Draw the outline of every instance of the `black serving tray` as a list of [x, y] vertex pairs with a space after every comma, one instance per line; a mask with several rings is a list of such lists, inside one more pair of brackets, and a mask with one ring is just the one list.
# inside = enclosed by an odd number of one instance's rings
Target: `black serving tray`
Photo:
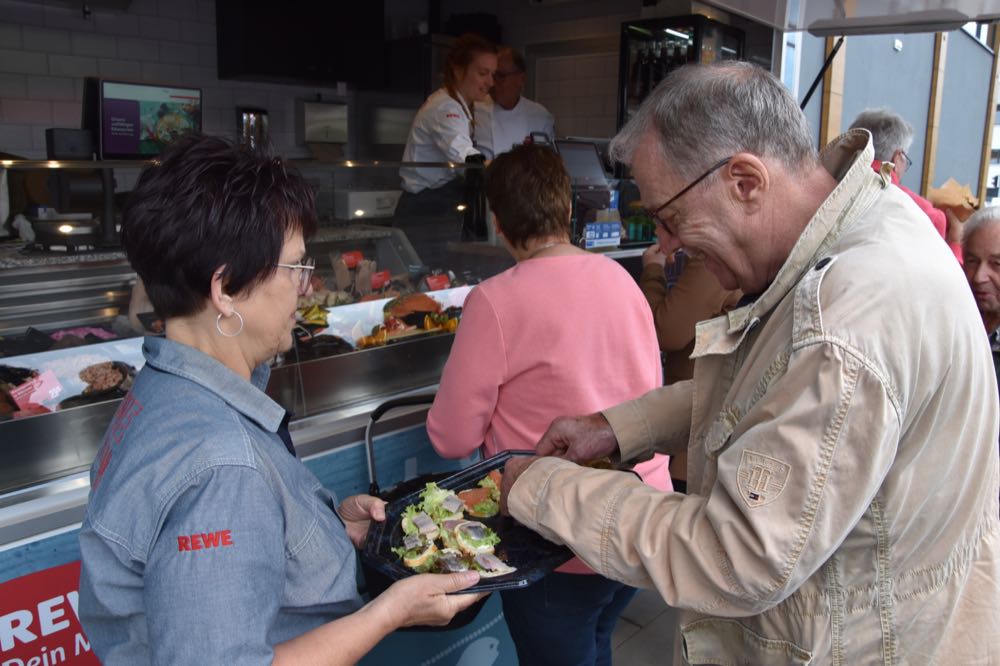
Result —
[[[457, 593], [474, 593], [523, 588], [537, 581], [574, 556], [568, 548], [553, 543], [509, 517], [498, 514], [490, 518], [469, 518], [484, 523], [497, 533], [501, 540], [496, 550], [497, 556], [517, 570], [506, 575], [481, 579], [479, 583]], [[404, 566], [391, 549], [402, 545], [403, 535], [401, 520], [406, 507], [419, 501], [419, 496], [423, 489], [423, 485], [418, 489], [387, 504], [385, 521], [371, 524], [361, 556], [364, 563], [394, 581], [416, 573]], [[534, 455], [534, 451], [505, 451], [436, 482], [439, 487], [455, 491], [476, 487], [479, 481], [492, 470], [503, 469], [509, 459], [514, 456]]]

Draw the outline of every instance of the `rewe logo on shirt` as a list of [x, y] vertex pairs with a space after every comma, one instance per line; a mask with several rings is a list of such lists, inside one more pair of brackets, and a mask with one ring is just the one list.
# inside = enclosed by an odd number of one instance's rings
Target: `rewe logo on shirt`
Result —
[[178, 551], [192, 551], [222, 547], [234, 546], [231, 531], [227, 529], [208, 533], [196, 533], [185, 536], [178, 536]]

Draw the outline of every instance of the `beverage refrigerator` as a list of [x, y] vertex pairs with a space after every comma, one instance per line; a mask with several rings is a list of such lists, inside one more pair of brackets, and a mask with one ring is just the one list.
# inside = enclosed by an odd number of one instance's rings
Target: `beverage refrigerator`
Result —
[[621, 30], [619, 79], [617, 107], [617, 129], [621, 128], [631, 117], [645, 98], [667, 74], [682, 65], [695, 62], [710, 63], [722, 60], [744, 60], [745, 34], [743, 30], [700, 15], [688, 15], [623, 22]]
[[[622, 24], [620, 46], [619, 81], [617, 97], [617, 129], [621, 129], [637, 110], [646, 97], [667, 74], [684, 64], [746, 59], [746, 32], [741, 28], [726, 24], [701, 15], [686, 15], [629, 21]], [[619, 211], [624, 224], [622, 246], [645, 245], [655, 240], [653, 222], [644, 211], [640, 196], [627, 167], [617, 163], [614, 176], [620, 180]]]

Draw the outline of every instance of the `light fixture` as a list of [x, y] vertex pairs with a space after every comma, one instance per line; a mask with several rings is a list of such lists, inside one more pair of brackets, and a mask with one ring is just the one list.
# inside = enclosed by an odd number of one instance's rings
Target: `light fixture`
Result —
[[455, 207], [457, 211], [462, 212], [466, 210], [466, 205], [464, 204], [459, 204]]
[[668, 28], [664, 28], [664, 32], [672, 36], [673, 36], [690, 41], [691, 37], [687, 34]]
[[75, 228], [71, 225], [67, 224], [63, 224], [58, 227], [58, 231], [64, 234], [70, 234]]
[[47, 166], [50, 168], [58, 168], [62, 165], [57, 161], [51, 160], [47, 162]]
[[357, 217], [362, 217], [365, 215], [365, 211], [362, 209], [356, 209], [354, 212], [354, 216]]

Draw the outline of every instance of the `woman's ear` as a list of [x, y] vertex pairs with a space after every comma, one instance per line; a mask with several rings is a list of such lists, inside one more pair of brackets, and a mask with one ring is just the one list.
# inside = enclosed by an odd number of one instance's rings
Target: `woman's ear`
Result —
[[226, 291], [224, 280], [224, 273], [227, 266], [223, 265], [218, 267], [213, 271], [210, 289], [210, 298], [212, 305], [218, 313], [228, 317], [233, 313], [233, 299]]

